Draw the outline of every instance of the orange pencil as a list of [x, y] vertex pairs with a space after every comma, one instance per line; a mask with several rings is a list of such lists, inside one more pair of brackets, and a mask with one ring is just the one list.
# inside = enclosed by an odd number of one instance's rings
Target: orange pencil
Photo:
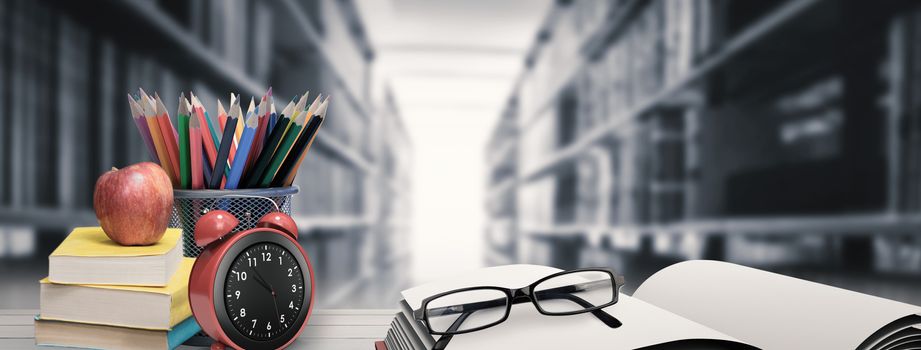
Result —
[[155, 94], [155, 99], [157, 106], [156, 113], [161, 133], [163, 137], [173, 171], [177, 176], [177, 180], [180, 173], [177, 137], [176, 133], [171, 121], [167, 110], [161, 99]]
[[222, 134], [226, 123], [227, 117], [227, 115], [220, 100], [218, 100], [218, 119], [219, 129]]
[[151, 101], [144, 94], [142, 98], [139, 102], [144, 113], [147, 124], [159, 158], [161, 163], [161, 167], [166, 172], [174, 186], [178, 185], [179, 181], [177, 174], [173, 172], [172, 163], [161, 132], [157, 116], [156, 117], [155, 107], [150, 103]]

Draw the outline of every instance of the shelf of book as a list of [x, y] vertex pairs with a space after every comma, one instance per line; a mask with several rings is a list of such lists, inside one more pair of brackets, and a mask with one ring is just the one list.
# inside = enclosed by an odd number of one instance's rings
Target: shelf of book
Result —
[[98, 222], [95, 215], [92, 210], [82, 210], [78, 209], [74, 210], [57, 208], [30, 208], [26, 209], [12, 208], [0, 208], [0, 221], [5, 225], [25, 225], [39, 229], [59, 229], [62, 236], [67, 234], [67, 230], [74, 227], [83, 226], [97, 226]]
[[745, 218], [730, 218], [707, 220], [693, 220], [664, 224], [613, 226], [606, 226], [571, 224], [545, 226], [535, 225], [523, 225], [519, 231], [530, 236], [562, 236], [583, 235], [587, 232], [600, 232], [605, 235], [630, 234], [683, 234], [688, 233], [705, 234], [754, 235], [800, 235], [804, 233], [823, 235], [827, 234], [840, 235], [895, 234], [899, 235], [921, 231], [921, 214], [903, 214], [870, 213], [859, 214], [816, 216], [788, 216]]
[[[863, 266], [886, 266], [885, 259], [910, 264], [921, 249], [918, 209], [916, 137], [916, 115], [908, 113], [917, 81], [903, 78], [916, 68], [917, 21], [906, 5], [874, 7], [823, 0], [796, 0], [756, 5], [707, 0], [613, 2], [606, 23], [582, 33], [571, 29], [580, 25], [578, 9], [591, 1], [556, 3], [551, 21], [543, 28], [499, 120], [512, 113], [516, 128], [507, 131], [507, 123], [497, 123], [489, 150], [502, 150], [504, 135], [515, 135], [515, 158], [487, 157], [488, 174], [501, 174], [509, 167], [517, 170], [511, 180], [496, 176], [486, 187], [486, 206], [490, 211], [487, 238], [496, 234], [517, 237], [515, 252], [506, 254], [519, 261], [579, 266], [580, 247], [616, 243], [663, 245], [673, 240], [690, 247], [705, 239], [703, 251], [722, 251], [716, 258], [741, 259], [771, 257], [754, 263], [793, 261], [822, 252], [832, 262], [856, 251]], [[831, 114], [837, 127], [808, 135], [798, 134], [806, 123], [824, 123]], [[496, 262], [507, 243], [487, 243], [489, 261]], [[842, 63], [834, 56], [864, 46], [860, 57]], [[839, 35], [854, 36], [854, 43], [836, 45]], [[667, 256], [675, 251], [652, 249], [652, 257]], [[879, 126], [860, 117], [876, 114]], [[874, 157], [854, 156], [872, 150]], [[748, 241], [771, 241], [761, 246]], [[495, 225], [511, 220], [513, 225]]]
[[487, 197], [491, 200], [495, 200], [495, 198], [504, 194], [513, 189], [517, 186], [517, 180], [513, 177], [508, 177], [491, 186], [488, 189]]
[[[181, 58], [184, 64], [195, 68], [195, 77], [204, 78], [219, 86], [237, 87], [243, 95], [259, 96], [268, 88], [250, 77], [211, 50], [194, 36], [188, 35], [179, 24], [152, 4], [138, 0], [124, 1], [111, 1], [111, 8], [116, 11], [123, 20], [132, 22], [135, 27], [143, 29], [152, 40], [161, 40], [170, 48], [182, 52]], [[358, 170], [371, 174], [376, 171], [375, 167], [366, 159], [346, 144], [337, 140], [331, 135], [317, 137], [317, 146], [350, 164]], [[286, 12], [291, 14], [301, 30], [307, 44], [313, 47], [319, 47], [321, 39], [307, 22], [308, 20], [301, 9], [294, 2], [284, 2]], [[347, 95], [345, 100], [352, 104], [362, 115], [367, 116], [367, 107], [355, 92], [346, 88]], [[340, 85], [346, 87], [326, 51], [318, 50], [325, 64]], [[82, 12], [86, 9], [73, 9], [79, 15], [89, 16], [93, 14]], [[113, 27], [109, 30], [121, 30], [121, 28]], [[394, 184], [390, 185], [396, 189], [401, 188]]]
[[364, 228], [373, 224], [373, 221], [363, 217], [322, 217], [300, 216], [293, 216], [298, 225], [299, 231], [309, 233], [318, 230], [334, 230], [345, 229]]
[[[310, 24], [310, 20], [301, 7], [297, 4], [295, 0], [283, 0], [280, 5], [282, 9], [281, 13], [288, 14], [301, 32], [302, 36], [296, 36], [305, 40], [306, 47], [316, 50], [325, 67], [334, 75], [337, 84], [348, 87], [343, 76], [342, 72], [338, 71], [333, 59], [327, 51], [323, 49], [322, 41], [319, 35]], [[358, 110], [361, 115], [368, 116], [368, 110], [369, 106], [362, 102], [366, 97], [361, 96], [351, 89], [343, 89], [348, 93], [344, 97]], [[366, 55], [373, 56], [373, 52], [367, 51]]]
[[[97, 226], [98, 222], [92, 210], [68, 210], [57, 208], [30, 208], [26, 210], [7, 208], [0, 208], [0, 221], [5, 225], [27, 225], [40, 229], [58, 229], [65, 230], [73, 227], [86, 226]], [[362, 228], [372, 225], [372, 221], [362, 217], [326, 217], [294, 216], [302, 233], [307, 233], [317, 230], [329, 230]]]
[[[659, 106], [698, 100], [684, 92], [692, 85], [726, 63], [737, 54], [756, 43], [762, 38], [770, 34], [809, 9], [822, 0], [798, 0], [788, 2], [756, 22], [724, 44], [711, 55], [693, 68], [688, 74], [662, 89], [654, 95], [644, 100], [631, 109], [612, 115], [607, 123], [594, 129], [573, 143], [555, 151], [538, 165], [525, 171], [520, 177], [526, 182], [540, 178], [564, 166], [593, 146], [623, 127], [627, 123]], [[546, 102], [547, 106], [541, 109], [549, 108], [556, 100]], [[533, 119], [528, 123], [534, 123]]]

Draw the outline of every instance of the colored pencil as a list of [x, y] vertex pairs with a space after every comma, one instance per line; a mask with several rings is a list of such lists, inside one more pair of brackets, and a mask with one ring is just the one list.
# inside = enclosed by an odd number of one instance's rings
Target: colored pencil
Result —
[[204, 108], [200, 101], [197, 101], [204, 115], [204, 118], [207, 123], [209, 132], [213, 146], [215, 150], [215, 157], [216, 155], [216, 151], [219, 146], [221, 129], [217, 117], [213, 118], [209, 115], [208, 111]]
[[180, 174], [180, 188], [187, 189], [191, 187], [191, 157], [190, 146], [189, 123], [190, 119], [189, 104], [182, 92], [179, 99], [179, 107], [177, 113], [177, 117], [179, 136], [178, 140], [179, 152]]
[[273, 92], [271, 86], [261, 98], [252, 97], [245, 113], [241, 106], [243, 101], [238, 94], [231, 94], [230, 103], [225, 111], [222, 101], [218, 100], [217, 114], [209, 115], [198, 97], [192, 92], [180, 94], [176, 117], [177, 123], [173, 124], [164, 102], [156, 91], [151, 95], [140, 88], [136, 94], [128, 93], [129, 110], [151, 160], [160, 164], [170, 178], [174, 188], [193, 189], [228, 189], [291, 186], [296, 174], [325, 120], [330, 97], [319, 95], [309, 102], [309, 92], [294, 97], [279, 114], [275, 109]]
[[165, 139], [163, 138], [159, 124], [158, 118], [156, 115], [155, 108], [145, 96], [140, 102], [141, 107], [144, 112], [148, 127], [158, 155], [158, 159], [160, 159], [161, 168], [165, 171], [170, 178], [172, 183], [176, 185], [178, 181], [173, 170], [165, 143]]
[[274, 129], [274, 126], [277, 121], [277, 116], [275, 113], [274, 97], [270, 97], [269, 102], [270, 106], [269, 111], [269, 115], [267, 127], [267, 132], [269, 132]]
[[149, 130], [146, 118], [134, 98], [129, 93], [128, 97], [129, 101], [129, 106], [132, 116], [132, 118], [138, 130], [141, 135], [147, 149], [149, 156], [153, 162], [160, 164], [160, 163], [156, 148]]
[[193, 189], [203, 189], [203, 139], [203, 134], [200, 126], [200, 122], [198, 118], [191, 118], [188, 128], [189, 138], [190, 167], [191, 187]]
[[[227, 116], [223, 106], [220, 100], [218, 100], [218, 120], [221, 134], [223, 133], [226, 122]], [[218, 138], [217, 141], [220, 141], [220, 138]]]
[[248, 172], [251, 168], [261, 150], [262, 149], [266, 132], [267, 122], [264, 111], [268, 109], [266, 98], [264, 96], [254, 112], [256, 116], [258, 125], [255, 132], [246, 164], [245, 172]]
[[202, 185], [205, 189], [209, 188], [209, 182], [212, 174], [212, 170], [211, 165], [207, 160], [207, 158], [204, 153], [204, 150], [202, 150], [202, 161], [203, 159], [202, 166]]
[[[242, 135], [243, 125], [243, 120], [238, 120], [235, 131], [234, 136], [235, 141], [231, 149], [231, 162], [235, 157], [236, 151], [239, 147], [239, 140]], [[236, 100], [236, 104], [239, 106], [241, 103], [239, 96]], [[251, 101], [252, 103], [252, 98]]]
[[[269, 122], [267, 127], [267, 131], [273, 130], [274, 129], [278, 119], [277, 116], [274, 103], [274, 99], [272, 99], [270, 107], [270, 113]], [[265, 144], [268, 144], [268, 138], [265, 138]]]
[[254, 113], [252, 103], [247, 113], [246, 121], [243, 133], [239, 142], [239, 146], [236, 158], [231, 166], [229, 175], [227, 177], [226, 189], [237, 189], [240, 179], [243, 174], [254, 139], [255, 134], [259, 123], [257, 113]]
[[158, 96], [155, 96], [156, 106], [156, 112], [159, 125], [169, 157], [172, 170], [177, 181], [175, 185], [179, 186], [181, 182], [181, 177], [180, 164], [178, 150], [177, 138], [166, 108]]
[[192, 100], [192, 112], [197, 119], [201, 129], [202, 143], [207, 157], [206, 159], [210, 162], [214, 162], [217, 152], [217, 147], [213, 139], [214, 135], [211, 130], [211, 126], [208, 120], [206, 112], [199, 99], [195, 95], [190, 93]]
[[[234, 130], [232, 140], [230, 151], [228, 158], [228, 164], [234, 160], [238, 144], [239, 137], [242, 133], [242, 128], [238, 127], [242, 124], [242, 121], [238, 121]], [[234, 109], [234, 106], [238, 106], [240, 102], [238, 98], [232, 97], [231, 102], [229, 106], [230, 110]], [[231, 111], [229, 111], [228, 119], [230, 116]], [[237, 130], [240, 130], [240, 133], [237, 133]]]
[[[300, 115], [307, 107], [307, 98], [309, 94], [308, 90], [304, 95], [302, 95], [296, 104], [294, 110], [289, 118], [293, 121], [297, 119]], [[286, 130], [286, 134], [288, 129], [293, 126], [290, 122]]]
[[244, 187], [249, 188], [257, 187], [261, 180], [262, 176], [269, 164], [276, 148], [284, 135], [285, 130], [289, 121], [288, 115], [291, 114], [294, 108], [294, 104], [289, 102], [288, 106], [284, 109], [275, 126], [272, 130], [267, 138], [267, 143], [263, 148], [252, 168], [246, 175], [246, 179], [244, 183]]
[[285, 159], [271, 183], [272, 187], [290, 186], [293, 180], [299, 166], [310, 147], [320, 127], [325, 119], [326, 112], [328, 104], [328, 97], [314, 113], [309, 123], [302, 134], [298, 139]]
[[264, 173], [259, 183], [259, 187], [265, 187], [269, 186], [284, 159], [285, 158], [298, 137], [307, 117], [307, 113], [302, 113], [291, 123], [290, 123], [284, 136], [280, 144], [276, 150], [269, 165]]
[[229, 156], [231, 146], [234, 139], [233, 135], [238, 120], [232, 115], [228, 115], [221, 142], [217, 155], [216, 161], [212, 169], [212, 175], [209, 181], [209, 188], [214, 189], [220, 188], [221, 180], [224, 175], [227, 160]]

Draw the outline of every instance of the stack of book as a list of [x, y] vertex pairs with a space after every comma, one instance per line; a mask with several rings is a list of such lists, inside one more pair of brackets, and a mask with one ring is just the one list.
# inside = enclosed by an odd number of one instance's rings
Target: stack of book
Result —
[[148, 246], [121, 246], [110, 240], [100, 227], [75, 228], [49, 258], [49, 276], [41, 281], [40, 314], [36, 317], [35, 328], [36, 344], [84, 348], [157, 349], [173, 349], [200, 331], [200, 327], [192, 316], [188, 300], [188, 280], [195, 259], [183, 258], [181, 247], [181, 230], [169, 229], [158, 243]]

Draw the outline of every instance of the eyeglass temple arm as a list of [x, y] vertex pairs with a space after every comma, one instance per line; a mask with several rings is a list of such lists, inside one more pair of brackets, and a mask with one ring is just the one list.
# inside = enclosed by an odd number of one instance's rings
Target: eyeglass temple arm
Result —
[[[565, 293], [554, 293], [546, 295], [547, 299], [565, 299], [574, 302], [587, 309], [596, 306], [582, 298], [573, 294]], [[617, 318], [600, 309], [590, 311], [594, 316], [611, 328], [619, 328], [622, 324]], [[541, 292], [542, 295], [545, 292]]]
[[[455, 305], [433, 308], [428, 311], [430, 315], [437, 315], [441, 316], [464, 312], [481, 310], [484, 309], [505, 306], [506, 300], [504, 297], [495, 299], [477, 302]], [[542, 295], [547, 294], [562, 294], [590, 290], [594, 287], [603, 286], [609, 286], [609, 280], [602, 280], [563, 286], [536, 292]], [[525, 299], [515, 299], [512, 304], [524, 303], [529, 301]], [[421, 319], [421, 313], [416, 317]]]
[[[479, 310], [464, 311], [452, 324], [448, 329], [447, 332], [455, 332], [468, 317], [474, 312]], [[453, 335], [450, 334], [441, 336], [439, 339], [433, 346], [432, 350], [444, 350], [447, 345], [453, 337]]]
[[[594, 316], [613, 329], [619, 327], [623, 324], [617, 318], [599, 309], [591, 311]], [[583, 299], [575, 295], [566, 293], [554, 293], [547, 296], [551, 298], [560, 298], [572, 301], [586, 308], [594, 307], [594, 305]], [[463, 311], [459, 317], [453, 322], [446, 332], [455, 332], [471, 314], [482, 309], [472, 309]], [[441, 336], [433, 346], [432, 350], [444, 350], [453, 337], [453, 335], [450, 334]], [[527, 302], [527, 300], [523, 300], [515, 303]], [[504, 305], [504, 300], [494, 300], [499, 301]], [[488, 303], [493, 301], [488, 301], [476, 304]]]

